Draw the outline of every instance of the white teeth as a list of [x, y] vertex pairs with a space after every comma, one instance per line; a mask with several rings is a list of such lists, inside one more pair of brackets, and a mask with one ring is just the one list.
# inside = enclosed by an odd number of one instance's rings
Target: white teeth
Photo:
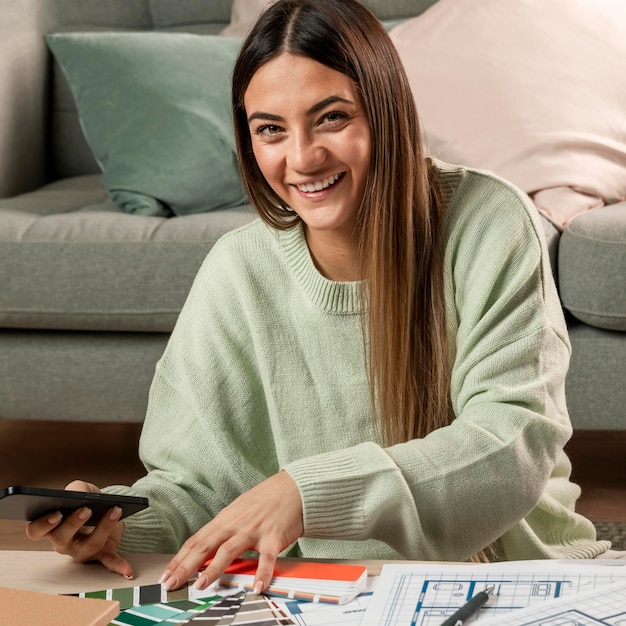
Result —
[[336, 182], [339, 178], [341, 174], [335, 174], [325, 179], [318, 181], [314, 183], [308, 183], [296, 185], [299, 190], [305, 192], [311, 192], [320, 191], [327, 188]]

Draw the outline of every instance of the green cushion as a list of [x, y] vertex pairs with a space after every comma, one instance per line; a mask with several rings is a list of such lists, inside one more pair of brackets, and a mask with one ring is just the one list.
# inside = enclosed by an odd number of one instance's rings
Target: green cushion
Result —
[[240, 39], [175, 33], [101, 32], [56, 34], [47, 36], [48, 45], [65, 73], [75, 99], [86, 138], [102, 170], [102, 180], [114, 202], [127, 213], [161, 216], [189, 214], [242, 205], [244, 195], [237, 167], [230, 101], [230, 82], [232, 68], [241, 43]]

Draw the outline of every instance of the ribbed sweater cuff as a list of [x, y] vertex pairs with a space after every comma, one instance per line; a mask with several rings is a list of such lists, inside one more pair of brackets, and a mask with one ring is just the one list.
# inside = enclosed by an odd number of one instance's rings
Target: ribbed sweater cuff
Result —
[[300, 461], [293, 462], [284, 468], [299, 486], [303, 504], [304, 536], [319, 538], [348, 539], [361, 539], [363, 527], [363, 514], [361, 500], [363, 493], [363, 478], [359, 474], [359, 463], [344, 451], [340, 453], [330, 453], [308, 458], [306, 462]]
[[[376, 495], [372, 501], [368, 501], [368, 494], [380, 476], [394, 470], [392, 462], [373, 444], [366, 443], [355, 447], [349, 452], [342, 450], [322, 454], [293, 462], [284, 467], [297, 484], [299, 488], [303, 504], [304, 536], [308, 537], [353, 540], [360, 540], [367, 538], [368, 528], [371, 524], [369, 508], [375, 507]], [[375, 494], [369, 493], [369, 500]]]
[[[123, 520], [124, 524], [124, 531], [119, 548], [121, 552], [162, 552], [163, 518], [156, 514], [155, 509], [149, 507]], [[128, 487], [118, 485], [110, 486], [102, 490], [103, 492], [120, 495], [137, 495]]]

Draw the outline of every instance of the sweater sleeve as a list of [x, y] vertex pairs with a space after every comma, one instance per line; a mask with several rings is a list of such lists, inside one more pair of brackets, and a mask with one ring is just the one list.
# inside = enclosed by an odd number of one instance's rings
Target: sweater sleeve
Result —
[[526, 516], [537, 505], [571, 431], [564, 399], [564, 382], [570, 351], [564, 322], [538, 225], [523, 197], [499, 180], [473, 173], [457, 192], [458, 204], [451, 210], [449, 238], [446, 248], [446, 294], [452, 358], [452, 397], [455, 419], [449, 426], [434, 431], [426, 437], [384, 449], [372, 442], [292, 462], [286, 468], [300, 488], [304, 505], [305, 536], [318, 538], [379, 539], [408, 559], [465, 560], [492, 543]]
[[271, 431], [265, 418], [266, 412], [250, 332], [241, 303], [244, 298], [238, 291], [243, 283], [236, 279], [234, 266], [241, 255], [228, 253], [227, 236], [214, 247], [199, 271], [164, 353], [157, 366], [150, 392], [148, 407], [140, 442], [140, 456], [148, 472], [131, 486], [111, 485], [105, 492], [146, 496], [151, 503], [148, 508], [126, 519], [121, 549], [126, 551], [171, 553], [177, 551], [185, 540], [208, 522], [232, 500], [278, 470]]

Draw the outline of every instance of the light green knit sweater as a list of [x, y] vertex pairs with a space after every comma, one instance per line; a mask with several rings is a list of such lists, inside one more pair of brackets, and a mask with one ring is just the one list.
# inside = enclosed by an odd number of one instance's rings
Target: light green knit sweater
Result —
[[538, 221], [529, 202], [507, 184], [487, 174], [438, 164], [444, 184], [448, 237], [445, 266], [445, 287], [453, 363], [452, 394], [456, 420], [424, 438], [384, 449], [376, 443], [371, 421], [356, 284], [327, 281], [314, 267], [300, 227], [280, 233], [257, 221], [225, 236], [212, 249], [200, 271], [155, 374], [139, 451], [149, 473], [132, 487], [110, 486], [107, 491], [147, 496], [152, 506], [126, 520], [123, 550], [172, 552], [239, 494], [283, 468], [297, 482], [303, 501], [305, 535], [289, 552], [307, 557], [464, 560], [497, 539], [500, 553], [506, 559], [592, 557], [610, 548], [607, 542], [596, 542], [593, 524], [572, 511], [580, 489], [569, 481], [570, 465], [562, 449], [572, 431], [563, 395], [570, 348]]

